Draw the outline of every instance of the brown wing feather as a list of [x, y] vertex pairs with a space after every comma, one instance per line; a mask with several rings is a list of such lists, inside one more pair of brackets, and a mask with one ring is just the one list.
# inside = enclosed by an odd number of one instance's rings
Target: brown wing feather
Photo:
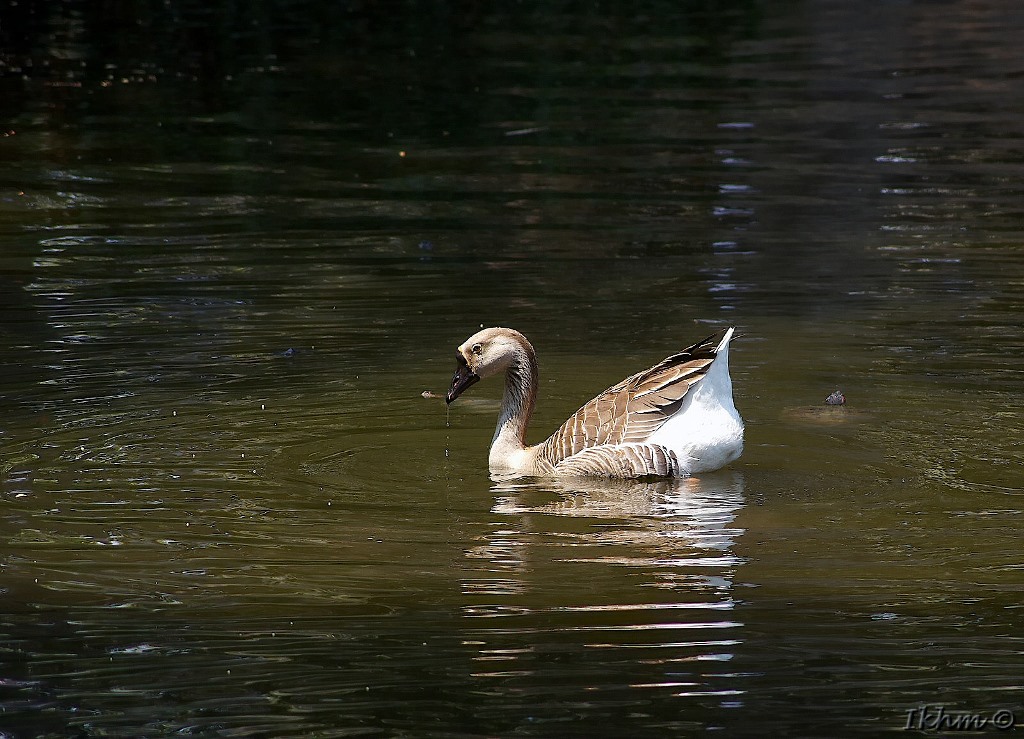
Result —
[[558, 464], [553, 470], [561, 475], [578, 476], [596, 476], [612, 478], [661, 477], [676, 477], [684, 471], [675, 453], [671, 450], [659, 445], [639, 444], [626, 444], [624, 445], [604, 445], [584, 449]]
[[541, 456], [553, 466], [583, 450], [598, 446], [643, 442], [679, 409], [689, 389], [703, 377], [716, 355], [718, 345], [725, 334], [723, 330], [667, 358], [650, 368], [629, 377], [604, 391], [579, 409], [541, 445]]

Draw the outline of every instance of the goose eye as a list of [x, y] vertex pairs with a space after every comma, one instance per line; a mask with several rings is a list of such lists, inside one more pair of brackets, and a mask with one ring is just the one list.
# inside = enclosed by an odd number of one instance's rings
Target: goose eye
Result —
[[477, 343], [473, 345], [471, 350], [474, 354], [479, 355], [482, 353], [482, 347], [480, 343]]

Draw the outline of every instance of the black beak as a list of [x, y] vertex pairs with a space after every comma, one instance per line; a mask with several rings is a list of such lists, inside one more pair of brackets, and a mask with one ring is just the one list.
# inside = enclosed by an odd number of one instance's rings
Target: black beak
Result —
[[468, 388], [480, 380], [480, 377], [469, 369], [465, 359], [460, 355], [458, 358], [459, 364], [452, 381], [451, 386], [446, 396], [446, 404], [450, 404], [464, 392]]

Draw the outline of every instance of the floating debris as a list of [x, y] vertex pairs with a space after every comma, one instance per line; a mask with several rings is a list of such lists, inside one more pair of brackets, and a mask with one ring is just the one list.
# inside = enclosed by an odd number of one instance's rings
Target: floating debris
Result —
[[825, 401], [825, 405], [835, 406], [844, 405], [846, 401], [845, 397], [841, 391], [836, 390], [827, 397]]

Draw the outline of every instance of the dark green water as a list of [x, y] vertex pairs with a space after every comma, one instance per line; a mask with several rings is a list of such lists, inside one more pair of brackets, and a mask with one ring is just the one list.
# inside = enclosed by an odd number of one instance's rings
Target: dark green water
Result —
[[[760, 3], [518, 4], [499, 10], [464, 2], [393, 8], [279, 1], [229, 9], [200, 4], [19, 3], [0, 15], [0, 693], [2, 736], [868, 736], [921, 733], [920, 708], [989, 718], [1006, 709], [1024, 724], [1024, 591], [1021, 361], [1024, 356], [1024, 55], [1024, 11], [1010, 0], [929, 4]], [[456, 346], [482, 324], [518, 327], [539, 349], [543, 384], [533, 435], [538, 441], [597, 391], [726, 324], [740, 328], [732, 359], [737, 406], [748, 422], [745, 455], [722, 472], [669, 484], [492, 483], [485, 468], [500, 388], [481, 383], [450, 409], [420, 393], [446, 389]], [[820, 403], [840, 387], [849, 405], [827, 414]]]

